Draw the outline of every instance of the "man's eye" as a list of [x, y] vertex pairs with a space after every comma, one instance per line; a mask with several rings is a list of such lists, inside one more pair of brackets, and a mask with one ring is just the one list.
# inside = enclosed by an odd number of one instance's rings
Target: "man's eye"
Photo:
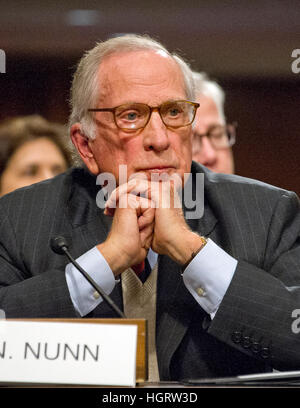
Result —
[[135, 120], [137, 118], [137, 114], [135, 112], [131, 112], [127, 114], [126, 113], [126, 118], [131, 121], [131, 120]]
[[222, 131], [224, 130], [217, 129], [219, 130], [214, 130], [210, 132], [209, 133], [210, 137], [216, 139], [220, 139], [227, 138], [226, 132]]
[[166, 106], [166, 110], [165, 111], [167, 116], [171, 117], [172, 118], [176, 118], [182, 115], [183, 111], [182, 107], [180, 105], [176, 104], [171, 104], [168, 106]]
[[140, 115], [136, 112], [132, 111], [128, 112], [129, 111], [125, 112], [122, 112], [119, 116], [119, 117], [121, 120], [130, 121], [135, 121], [139, 116]]
[[173, 108], [169, 110], [169, 115], [171, 116], [175, 116], [179, 115], [180, 112], [178, 108]]

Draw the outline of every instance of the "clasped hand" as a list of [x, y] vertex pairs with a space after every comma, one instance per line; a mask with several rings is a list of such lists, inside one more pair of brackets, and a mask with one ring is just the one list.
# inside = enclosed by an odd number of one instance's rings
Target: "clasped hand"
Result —
[[201, 246], [201, 241], [199, 236], [190, 230], [185, 221], [178, 192], [181, 185], [181, 179], [176, 174], [171, 180], [155, 182], [137, 178], [119, 186], [112, 193], [106, 203], [104, 214], [114, 217], [111, 229], [105, 242], [97, 246], [109, 264], [114, 274], [118, 275], [131, 266], [138, 264], [144, 260], [150, 247], [158, 254], [164, 254], [181, 264], [186, 263], [193, 252]]

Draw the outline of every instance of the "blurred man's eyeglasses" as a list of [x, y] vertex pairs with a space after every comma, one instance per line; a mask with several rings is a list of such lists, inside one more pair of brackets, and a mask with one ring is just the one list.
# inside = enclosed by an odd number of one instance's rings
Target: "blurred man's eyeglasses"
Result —
[[158, 111], [162, 121], [168, 128], [176, 129], [190, 125], [194, 120], [197, 109], [201, 104], [183, 100], [179, 100], [177, 101], [168, 101], [156, 107], [150, 107], [149, 105], [141, 103], [135, 103], [125, 104], [112, 108], [102, 108], [88, 109], [89, 112], [112, 112], [114, 116], [114, 121], [117, 127], [123, 130], [134, 131], [146, 127], [154, 110]]
[[199, 134], [194, 131], [193, 138], [193, 151], [199, 150], [202, 146], [202, 138], [206, 136], [209, 140], [212, 146], [215, 150], [219, 150], [228, 148], [234, 145], [236, 140], [236, 131], [237, 123], [235, 123], [224, 125], [226, 126], [218, 125], [211, 127], [208, 132], [204, 134]]

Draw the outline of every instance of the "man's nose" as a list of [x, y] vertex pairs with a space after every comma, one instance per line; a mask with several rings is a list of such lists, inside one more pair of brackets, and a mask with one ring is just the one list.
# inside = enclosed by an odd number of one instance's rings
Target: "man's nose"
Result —
[[150, 150], [161, 151], [168, 149], [170, 145], [170, 141], [168, 135], [168, 130], [166, 126], [163, 122], [158, 111], [157, 110], [153, 110], [148, 123], [143, 131], [144, 135], [144, 146], [146, 150]]

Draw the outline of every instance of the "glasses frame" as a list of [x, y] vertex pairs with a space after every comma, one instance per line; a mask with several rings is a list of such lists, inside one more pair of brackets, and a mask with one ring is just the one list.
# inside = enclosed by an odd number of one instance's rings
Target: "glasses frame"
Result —
[[[212, 146], [215, 150], [221, 150], [226, 149], [231, 147], [235, 144], [236, 140], [236, 129], [238, 125], [237, 122], [234, 122], [223, 125], [217, 125], [226, 129], [226, 133], [228, 136], [228, 146], [219, 148], [214, 146], [213, 142], [209, 136], [210, 131], [203, 134], [196, 133], [197, 138], [200, 138], [200, 143], [202, 143], [201, 139], [204, 137], [207, 137]], [[233, 129], [230, 131], [227, 129], [231, 127]], [[216, 126], [215, 126], [211, 128], [218, 127]]]
[[[149, 109], [149, 115], [147, 120], [145, 124], [144, 125], [133, 129], [129, 128], [123, 128], [118, 125], [116, 119], [115, 115], [115, 111], [119, 108], [123, 106], [131, 105], [131, 104], [124, 104], [117, 106], [113, 108], [90, 108], [89, 107], [88, 112], [112, 112], [115, 124], [120, 130], [134, 131], [145, 128], [149, 122], [153, 111], [157, 110], [159, 114], [162, 121], [167, 128], [170, 128], [175, 129], [184, 127], [188, 126], [192, 124], [195, 118], [197, 109], [199, 108], [200, 104], [198, 103], [185, 100], [176, 100], [172, 101], [167, 101], [158, 106], [152, 107], [144, 103], [132, 103], [133, 106], [134, 105], [138, 105], [147, 106]], [[163, 105], [174, 102], [172, 103], [180, 102], [184, 102], [189, 104], [193, 106], [194, 107], [193, 118], [188, 124], [179, 126], [172, 126], [168, 125], [165, 123], [161, 113], [161, 108]]]

